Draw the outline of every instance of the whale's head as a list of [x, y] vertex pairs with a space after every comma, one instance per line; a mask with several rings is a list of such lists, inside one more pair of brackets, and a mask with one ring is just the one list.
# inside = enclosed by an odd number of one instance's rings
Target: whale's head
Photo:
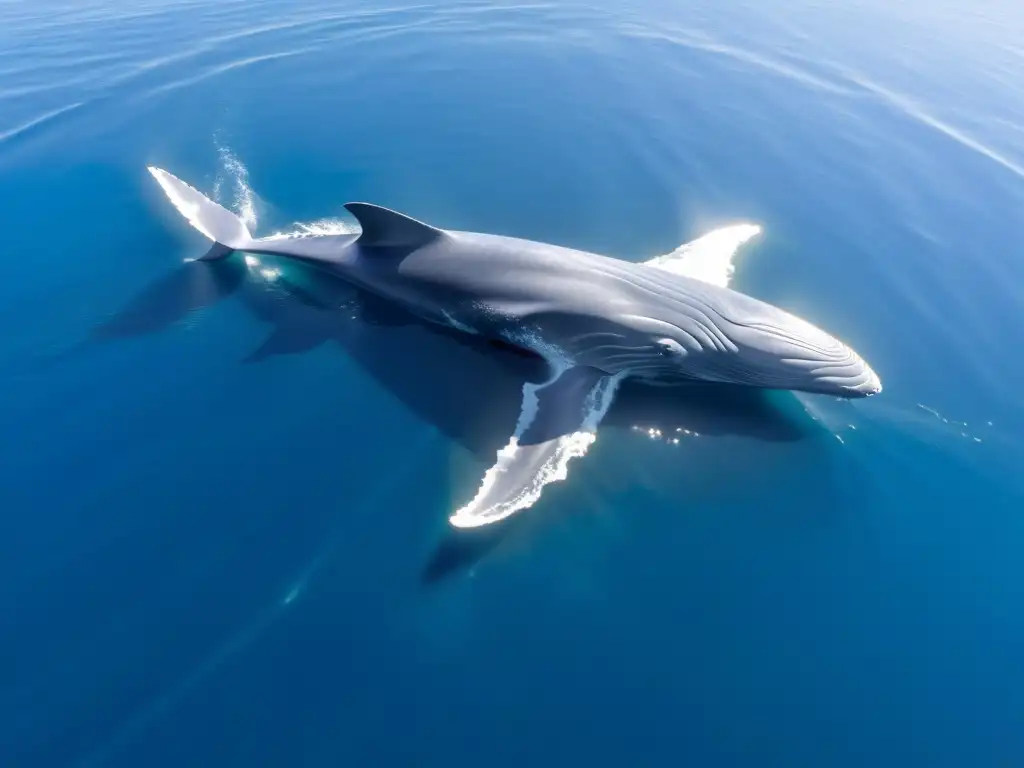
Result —
[[627, 320], [634, 330], [644, 333], [655, 356], [634, 366], [636, 375], [656, 383], [674, 383], [693, 380], [814, 393], [846, 398], [864, 398], [880, 393], [883, 387], [878, 376], [861, 356], [850, 347], [811, 323], [771, 305], [727, 289], [721, 289], [674, 301], [670, 311], [660, 312], [658, 317], [632, 316]]

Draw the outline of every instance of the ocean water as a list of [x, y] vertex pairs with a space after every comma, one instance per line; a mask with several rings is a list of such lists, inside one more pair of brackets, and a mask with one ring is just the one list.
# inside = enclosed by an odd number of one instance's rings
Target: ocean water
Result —
[[[1024, 94], [1024, 9], [1008, 0], [890, 4], [881, 0], [384, 4], [274, 0], [47, 0], [0, 3], [0, 220], [5, 234], [0, 292], [3, 462], [0, 489], [0, 765], [13, 767], [514, 765], [705, 766], [1011, 766], [1024, 764], [1024, 330]], [[455, 531], [447, 516], [470, 499], [516, 424], [523, 384], [537, 377], [535, 362], [398, 319], [323, 276], [268, 259], [194, 263], [207, 247], [162, 197], [146, 166], [162, 166], [242, 214], [260, 234], [355, 231], [344, 201], [371, 200], [441, 226], [530, 237], [641, 262], [736, 224], [761, 228], [742, 247], [720, 246], [703, 261], [739, 289], [803, 315], [856, 347], [882, 377], [883, 394], [857, 403], [782, 394], [625, 392], [589, 449], [534, 507], [493, 530]]]

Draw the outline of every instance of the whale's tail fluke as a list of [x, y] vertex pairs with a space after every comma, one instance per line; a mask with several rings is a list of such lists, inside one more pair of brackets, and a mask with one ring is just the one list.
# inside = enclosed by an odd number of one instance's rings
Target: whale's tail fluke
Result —
[[237, 250], [245, 250], [253, 244], [254, 240], [242, 219], [168, 172], [149, 165], [148, 170], [152, 174], [176, 209], [185, 217], [192, 226], [213, 242], [213, 247], [200, 259], [209, 261], [223, 258]]

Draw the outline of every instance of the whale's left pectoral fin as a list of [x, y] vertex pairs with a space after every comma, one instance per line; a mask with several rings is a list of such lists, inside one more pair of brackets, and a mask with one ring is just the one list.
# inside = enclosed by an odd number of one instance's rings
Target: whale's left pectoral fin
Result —
[[496, 464], [488, 470], [474, 499], [451, 516], [450, 521], [456, 528], [471, 528], [494, 523], [531, 506], [540, 498], [543, 486], [566, 478], [569, 460], [584, 455], [596, 436], [596, 430], [613, 399], [622, 375], [611, 376], [594, 368], [580, 366], [559, 370], [543, 384], [524, 384], [521, 413], [514, 433], [507, 445], [498, 452]]
[[761, 227], [755, 224], [741, 223], [714, 230], [693, 241], [686, 243], [669, 253], [644, 262], [647, 265], [672, 273], [701, 280], [722, 287], [729, 287], [735, 270], [734, 259], [740, 247], [761, 232]]

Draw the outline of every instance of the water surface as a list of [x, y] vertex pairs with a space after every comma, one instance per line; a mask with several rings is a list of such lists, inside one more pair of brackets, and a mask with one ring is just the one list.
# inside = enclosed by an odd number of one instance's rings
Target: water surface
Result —
[[[46, 2], [0, 4], [0, 168], [5, 276], [0, 288], [3, 460], [0, 528], [0, 764], [14, 766], [434, 765], [995, 766], [1024, 761], [1024, 516], [1020, 224], [1024, 201], [1024, 14], [1011, 3], [745, 2], [382, 5], [272, 1]], [[884, 394], [863, 402], [710, 394], [683, 400], [636, 397], [611, 414], [589, 454], [516, 525], [500, 535], [456, 537], [446, 517], [468, 499], [514, 426], [522, 383], [537, 373], [530, 362], [398, 320], [314, 275], [276, 263], [185, 264], [206, 248], [162, 198], [145, 166], [162, 166], [249, 217], [260, 233], [351, 228], [342, 203], [369, 199], [444, 227], [505, 233], [646, 261], [724, 225], [755, 222], [762, 233], [738, 252], [733, 286], [805, 316], [853, 345], [883, 377]]]

